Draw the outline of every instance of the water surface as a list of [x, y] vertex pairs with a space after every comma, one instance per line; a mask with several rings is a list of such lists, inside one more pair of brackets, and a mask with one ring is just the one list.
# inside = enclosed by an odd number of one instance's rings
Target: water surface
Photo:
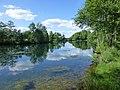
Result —
[[[74, 43], [73, 45], [67, 42], [67, 43], [46, 44], [36, 45], [31, 45], [27, 46], [23, 45], [13, 46], [0, 46], [0, 90], [76, 90], [78, 87], [80, 81], [80, 77], [84, 74], [85, 70], [90, 66], [92, 59], [90, 56], [92, 53], [92, 48], [86, 48], [82, 49], [77, 47], [75, 47]], [[79, 45], [80, 47], [79, 43], [77, 46]]]

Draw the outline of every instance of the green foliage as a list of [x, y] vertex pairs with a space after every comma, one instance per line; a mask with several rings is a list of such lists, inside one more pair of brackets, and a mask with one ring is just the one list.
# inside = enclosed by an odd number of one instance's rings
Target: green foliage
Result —
[[36, 29], [36, 30], [33, 34], [34, 41], [35, 43], [39, 43], [45, 41], [44, 38], [45, 40], [42, 30], [38, 29]]
[[120, 88], [120, 78], [119, 80], [120, 74], [120, 55], [119, 46], [119, 42], [120, 36], [119, 38], [120, 22], [120, 0], [86, 0], [85, 7], [81, 10], [79, 10], [77, 15], [75, 19], [76, 24], [80, 27], [89, 26], [93, 31], [93, 32], [89, 34], [87, 40], [88, 44], [93, 44], [91, 45], [96, 47], [94, 49], [96, 50], [94, 55], [93, 56], [95, 61], [93, 63], [86, 75], [83, 81], [83, 88], [80, 90], [119, 90]]
[[93, 49], [96, 45], [97, 41], [96, 42], [96, 37], [95, 32], [91, 32], [93, 33], [89, 33], [87, 39], [87, 41], [88, 45], [93, 47]]
[[37, 24], [37, 25], [34, 23], [33, 22], [28, 26], [30, 30], [28, 31], [22, 32], [21, 34], [21, 30], [13, 29], [14, 26], [15, 28], [14, 22], [10, 21], [9, 20], [7, 24], [6, 24], [2, 22], [0, 22], [0, 38], [1, 36], [0, 40], [0, 44], [24, 44], [28, 43], [26, 44], [30, 43], [28, 44], [34, 43], [34, 44], [38, 43], [36, 44], [41, 43], [45, 43], [52, 42], [65, 41], [65, 35], [60, 35], [62, 34], [55, 32], [54, 34], [51, 30], [50, 35], [48, 35], [47, 28], [40, 23]]
[[31, 39], [33, 43], [44, 43], [49, 42], [49, 39], [48, 34], [46, 30], [46, 27], [44, 26], [40, 23], [39, 22], [36, 26], [34, 23], [32, 23], [29, 25], [29, 29], [33, 32], [31, 32]]
[[[104, 40], [104, 38], [107, 38], [107, 42], [109, 39], [109, 45], [111, 46], [113, 45], [113, 41], [119, 38], [115, 38], [119, 36], [120, 22], [120, 1], [118, 0], [86, 0], [85, 7], [81, 10], [79, 10], [77, 15], [75, 19], [76, 24], [80, 27], [84, 27], [85, 25], [90, 26], [96, 33], [96, 37], [98, 38], [97, 42], [99, 46], [99, 38], [97, 37], [100, 31], [101, 33], [102, 31], [102, 43]], [[108, 36], [106, 37], [103, 36]]]
[[88, 36], [90, 32], [91, 31], [82, 30], [84, 31], [78, 32], [72, 35], [69, 39], [71, 41], [82, 41], [85, 40], [83, 41], [87, 40]]
[[65, 35], [61, 35], [61, 34], [57, 32], [53, 33], [51, 30], [49, 37], [49, 41], [52, 42], [65, 41]]
[[52, 31], [50, 31], [49, 40], [50, 42], [53, 41], [53, 36], [54, 36]]
[[100, 46], [102, 47], [97, 48], [99, 47], [95, 48], [102, 53], [100, 54], [94, 54], [94, 57], [96, 61], [95, 62], [97, 62], [97, 65], [93, 65], [96, 63], [92, 63], [94, 64], [91, 66], [86, 74], [85, 79], [84, 77], [84, 82], [83, 86], [86, 87], [82, 90], [97, 90], [95, 89], [100, 90], [119, 90], [120, 86], [120, 78], [119, 80], [120, 74], [120, 50], [118, 50], [115, 48], [111, 48], [104, 46]]
[[0, 22], [0, 38], [1, 36], [0, 40], [0, 44], [16, 44], [31, 43], [45, 43], [49, 42], [49, 38], [48, 34], [46, 30], [46, 27], [39, 23], [38, 25], [37, 23], [37, 28], [35, 24], [36, 23], [32, 23], [29, 25], [29, 29], [31, 30], [21, 33], [21, 30], [13, 29], [14, 26], [15, 28], [14, 22], [10, 21], [9, 20], [7, 24], [6, 24], [2, 22]]
[[35, 23], [32, 22], [29, 26], [28, 26], [30, 30], [34, 32], [36, 28]]

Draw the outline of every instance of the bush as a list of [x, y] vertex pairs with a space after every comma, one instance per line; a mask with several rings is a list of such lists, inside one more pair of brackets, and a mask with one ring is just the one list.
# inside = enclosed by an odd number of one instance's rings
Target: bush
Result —
[[[115, 49], [117, 48], [111, 47], [113, 48], [109, 48], [102, 46], [99, 48], [97, 47], [96, 49], [101, 52], [102, 52], [102, 53], [98, 55], [98, 54], [92, 56], [94, 57], [96, 61], [93, 62], [98, 62], [98, 64], [96, 65], [94, 65], [95, 63], [89, 68], [89, 72], [86, 72], [86, 77], [85, 75], [83, 87], [85, 87], [85, 88], [81, 90], [119, 90], [120, 88], [120, 50]], [[104, 48], [101, 48], [102, 47]], [[93, 67], [94, 66], [96, 67]]]

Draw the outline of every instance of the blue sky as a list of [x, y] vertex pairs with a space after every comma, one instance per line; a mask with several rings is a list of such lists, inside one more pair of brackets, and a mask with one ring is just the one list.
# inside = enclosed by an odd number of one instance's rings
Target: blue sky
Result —
[[76, 27], [72, 18], [74, 18], [77, 13], [78, 9], [80, 9], [84, 7], [85, 0], [0, 0], [0, 21], [6, 22], [10, 20], [14, 21], [14, 22], [18, 29], [22, 29], [22, 31], [28, 30], [28, 26], [31, 22], [35, 22], [36, 23], [40, 22], [47, 27], [48, 32], [51, 31], [55, 32], [59, 32], [66, 35], [66, 37], [70, 37], [72, 34], [81, 30], [77, 27]]

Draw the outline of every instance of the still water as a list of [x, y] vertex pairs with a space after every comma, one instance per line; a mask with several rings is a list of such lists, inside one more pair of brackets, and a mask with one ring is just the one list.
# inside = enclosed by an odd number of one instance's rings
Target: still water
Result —
[[[44, 44], [38, 45], [30, 45], [24, 46], [26, 45], [10, 46], [0, 46], [0, 90], [77, 90], [78, 86], [79, 88], [80, 77], [84, 74], [85, 70], [89, 67], [92, 62], [92, 58], [90, 56], [92, 53], [92, 48], [86, 48], [88, 47], [83, 44], [73, 43], [72, 44], [67, 42], [67, 43]], [[78, 45], [79, 47], [79, 48], [77, 47]], [[82, 45], [83, 47], [83, 48], [81, 47]]]

